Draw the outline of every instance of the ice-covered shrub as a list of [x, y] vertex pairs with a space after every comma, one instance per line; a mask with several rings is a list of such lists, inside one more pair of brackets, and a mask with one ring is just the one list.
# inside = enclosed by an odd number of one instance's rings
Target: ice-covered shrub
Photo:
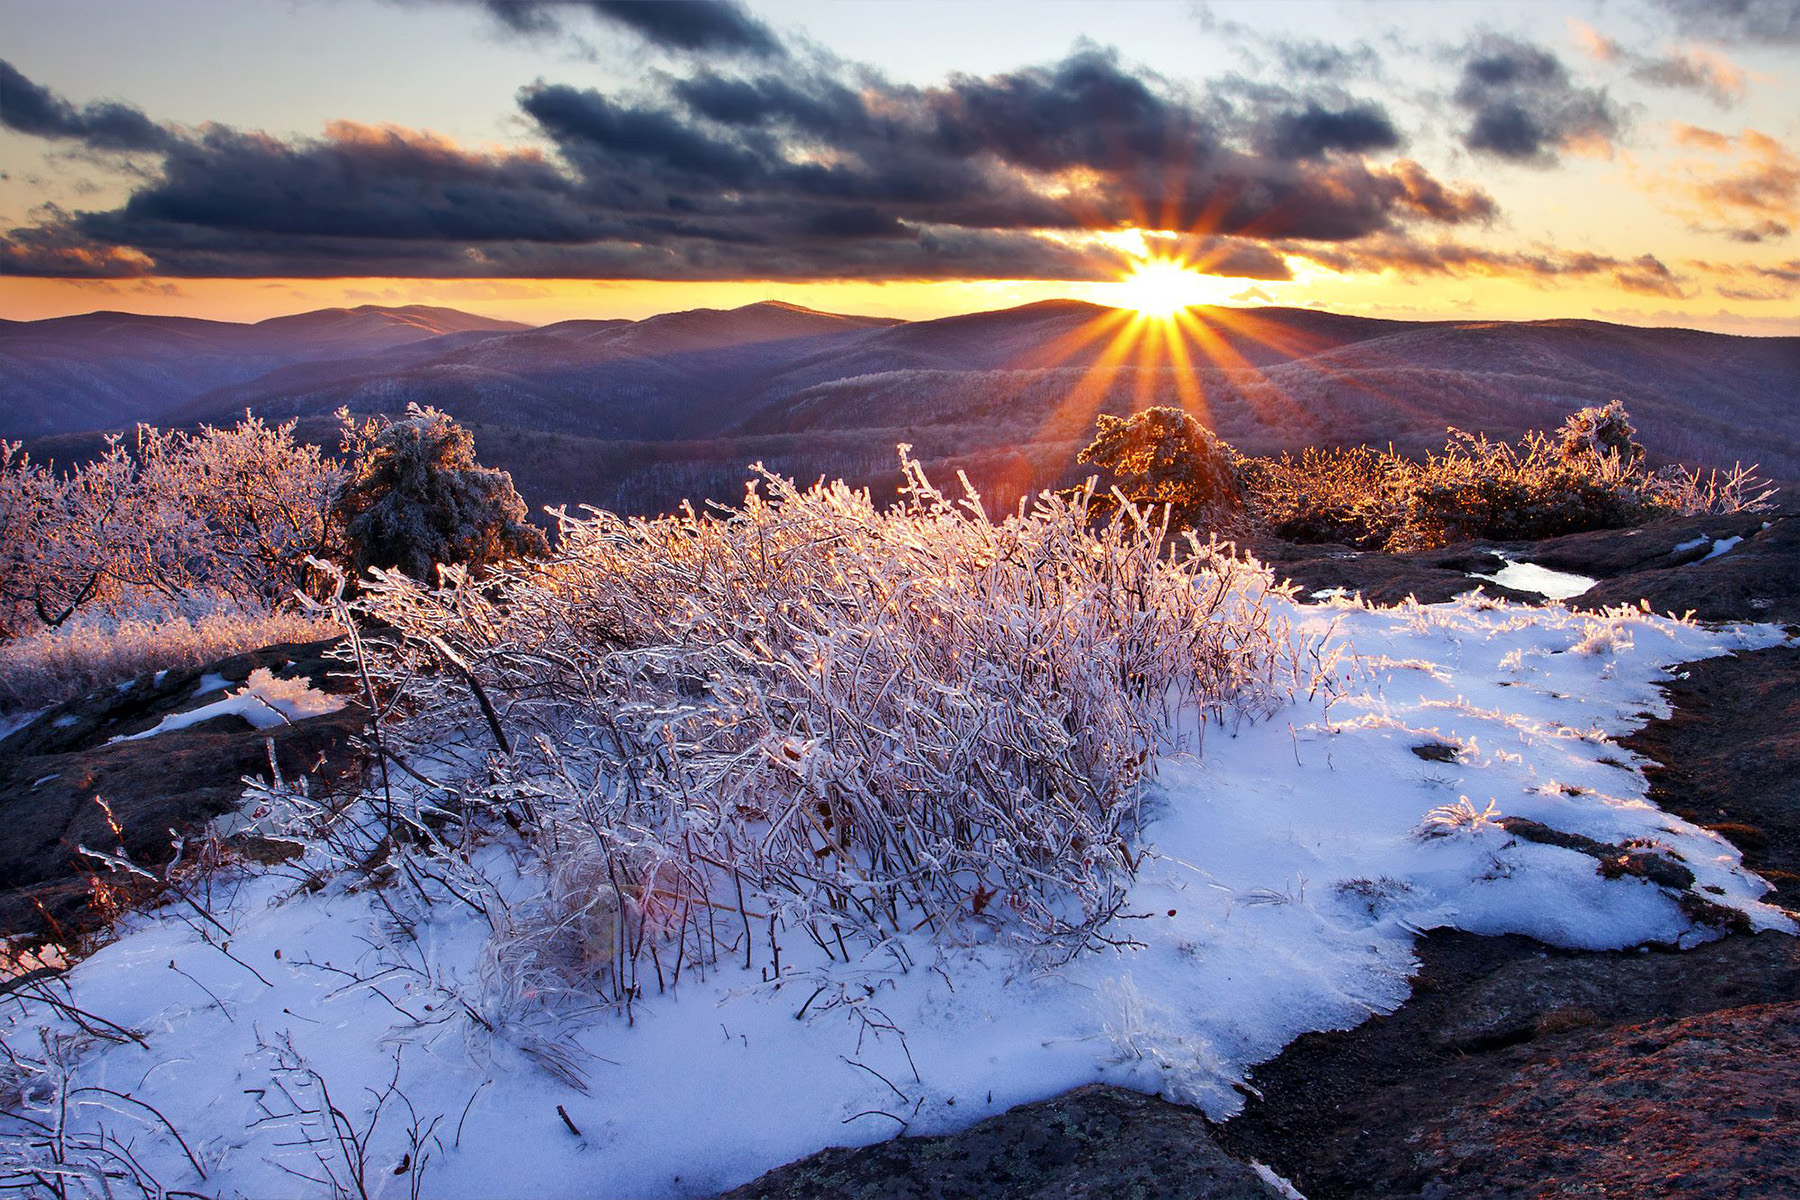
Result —
[[1450, 429], [1444, 450], [1419, 460], [1367, 447], [1307, 450], [1298, 457], [1236, 459], [1251, 511], [1270, 532], [1296, 541], [1332, 541], [1389, 551], [1433, 548], [1468, 539], [1529, 540], [1588, 530], [1625, 527], [1661, 517], [1736, 512], [1764, 508], [1775, 491], [1750, 468], [1703, 472], [1674, 465], [1655, 470], [1648, 467], [1625, 408], [1618, 402], [1574, 412], [1554, 434], [1531, 432], [1515, 443]]
[[296, 442], [293, 422], [273, 427], [249, 417], [232, 428], [203, 427], [196, 433], [166, 432], [140, 426], [132, 437], [114, 436], [98, 459], [64, 472], [31, 461], [17, 444], [0, 443], [0, 639], [60, 624], [85, 611], [121, 618], [150, 605], [178, 605], [189, 595], [222, 596], [244, 607], [278, 608], [309, 580], [308, 557], [332, 552], [335, 543], [325, 507], [342, 474], [316, 447]]
[[1614, 456], [1589, 455], [1566, 459], [1542, 434], [1532, 434], [1516, 444], [1452, 429], [1444, 451], [1403, 473], [1404, 485], [1399, 494], [1404, 515], [1399, 528], [1402, 549], [1433, 547], [1470, 539], [1530, 540], [1587, 530], [1626, 527], [1660, 515], [1645, 487], [1649, 479], [1630, 462]]
[[1235, 463], [1252, 511], [1277, 536], [1296, 542], [1338, 542], [1361, 547], [1384, 548], [1392, 541], [1404, 518], [1394, 492], [1402, 483], [1393, 454], [1362, 446], [1344, 449], [1307, 448], [1297, 457], [1285, 453], [1277, 458], [1240, 456]]
[[479, 582], [451, 569], [440, 588], [379, 571], [357, 606], [393, 633], [372, 644], [374, 674], [406, 719], [389, 730], [394, 752], [444, 778], [462, 761], [458, 803], [496, 810], [532, 832], [544, 866], [544, 895], [499, 920], [491, 963], [496, 986], [522, 996], [569, 988], [621, 997], [723, 954], [779, 964], [779, 940], [808, 936], [835, 958], [882, 946], [904, 956], [903, 935], [926, 928], [950, 942], [999, 936], [1053, 958], [1124, 936], [1114, 924], [1136, 863], [1135, 833], [1153, 752], [1180, 728], [1266, 717], [1300, 685], [1302, 657], [1265, 600], [1275, 590], [1268, 570], [1187, 535], [1179, 544], [1131, 504], [1096, 522], [1091, 492], [1045, 497], [1002, 522], [988, 521], [975, 495], [952, 501], [903, 459], [909, 484], [902, 503], [885, 511], [842, 483], [803, 489], [766, 473], [737, 509], [648, 520], [562, 515], [557, 552], [543, 563], [504, 565]]
[[444, 412], [411, 403], [404, 418], [377, 417], [358, 423], [340, 409], [351, 472], [331, 500], [331, 513], [342, 526], [352, 568], [359, 573], [369, 568], [398, 569], [419, 579], [428, 579], [436, 565], [464, 564], [477, 569], [507, 557], [543, 552], [546, 539], [526, 521], [526, 508], [505, 471], [484, 467], [476, 460], [472, 435]]
[[1564, 460], [1576, 460], [1586, 457], [1614, 457], [1626, 463], [1635, 463], [1644, 456], [1645, 448], [1634, 440], [1637, 433], [1621, 401], [1615, 400], [1604, 406], [1588, 406], [1570, 414], [1556, 432], [1557, 451]]

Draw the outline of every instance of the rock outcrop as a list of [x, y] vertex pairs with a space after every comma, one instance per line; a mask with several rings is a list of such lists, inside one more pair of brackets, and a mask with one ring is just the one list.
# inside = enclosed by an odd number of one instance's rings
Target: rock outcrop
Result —
[[765, 1175], [727, 1194], [728, 1200], [1117, 1200], [1279, 1200], [1280, 1195], [1250, 1167], [1228, 1156], [1215, 1142], [1208, 1121], [1194, 1110], [1121, 1089], [1092, 1084], [1044, 1102], [1017, 1107], [954, 1135], [932, 1138], [901, 1138], [857, 1149], [829, 1149]]
[[[282, 679], [305, 677], [318, 691], [347, 692], [340, 665], [323, 657], [331, 642], [275, 646], [225, 659], [198, 670], [155, 673], [60, 704], [0, 742], [0, 895], [0, 935], [22, 934], [69, 942], [101, 918], [91, 907], [87, 877], [94, 864], [77, 853], [80, 845], [110, 851], [122, 844], [133, 860], [152, 867], [170, 860], [173, 837], [188, 837], [239, 805], [246, 777], [268, 777], [272, 752], [286, 778], [311, 775], [315, 790], [349, 786], [358, 774], [358, 758], [350, 742], [366, 721], [364, 709], [353, 702], [335, 712], [260, 731], [239, 716], [224, 716], [140, 740], [112, 742], [115, 737], [143, 732], [170, 715], [200, 707], [226, 694], [214, 684], [240, 685], [259, 667]], [[104, 800], [123, 835], [115, 836], [96, 797]]]

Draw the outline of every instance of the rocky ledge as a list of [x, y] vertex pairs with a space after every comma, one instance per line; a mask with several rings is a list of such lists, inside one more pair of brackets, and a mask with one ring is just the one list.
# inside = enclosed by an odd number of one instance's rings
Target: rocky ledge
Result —
[[1728, 517], [1668, 519], [1632, 529], [1575, 534], [1533, 542], [1469, 542], [1437, 550], [1389, 554], [1327, 544], [1302, 545], [1264, 538], [1247, 540], [1246, 548], [1300, 585], [1304, 593], [1338, 587], [1376, 603], [1393, 604], [1412, 596], [1424, 604], [1444, 601], [1480, 585], [1488, 594], [1531, 602], [1543, 596], [1473, 577], [1498, 573], [1510, 559], [1596, 580], [1593, 587], [1570, 602], [1588, 608], [1646, 603], [1657, 613], [1691, 614], [1703, 620], [1800, 621], [1800, 516], [1746, 514]]
[[[0, 892], [0, 933], [72, 942], [106, 916], [94, 910], [88, 878], [94, 864], [79, 854], [79, 845], [110, 851], [122, 843], [132, 860], [155, 868], [171, 859], [174, 839], [194, 836], [215, 818], [238, 807], [247, 777], [268, 777], [272, 752], [285, 778], [312, 775], [315, 788], [342, 787], [359, 768], [351, 740], [365, 722], [360, 705], [259, 730], [241, 716], [224, 715], [138, 740], [112, 740], [153, 729], [166, 717], [198, 708], [218, 699], [261, 667], [280, 679], [306, 678], [317, 691], [348, 692], [341, 665], [325, 658], [330, 641], [276, 646], [227, 658], [200, 670], [159, 672], [52, 707], [0, 743]], [[123, 835], [115, 836], [97, 799], [104, 800]]]

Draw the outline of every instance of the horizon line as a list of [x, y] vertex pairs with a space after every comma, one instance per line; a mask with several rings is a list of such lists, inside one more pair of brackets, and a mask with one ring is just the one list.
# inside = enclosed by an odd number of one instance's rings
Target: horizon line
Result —
[[[700, 306], [662, 310], [639, 317], [609, 316], [577, 316], [537, 323], [499, 316], [449, 304], [432, 303], [328, 305], [246, 320], [108, 307], [36, 318], [0, 318], [0, 326], [33, 326], [107, 316], [130, 317], [154, 321], [187, 321], [252, 328], [272, 322], [327, 313], [397, 313], [422, 310], [448, 312], [514, 327], [491, 331], [497, 335], [529, 332], [581, 321], [639, 323], [660, 318], [698, 313], [735, 313], [766, 307], [855, 320], [883, 321], [898, 325], [916, 325], [1053, 306], [1076, 306], [1116, 312], [1135, 311], [1128, 307], [1071, 296], [1045, 298], [991, 308], [978, 308], [919, 317], [890, 317], [869, 313], [820, 308], [773, 298], [726, 307]], [[1790, 333], [1753, 333], [1731, 332], [1679, 324], [1641, 324], [1592, 316], [1559, 315], [1525, 318], [1478, 316], [1405, 316], [1373, 315], [1320, 306], [1267, 303], [1205, 303], [1185, 306], [1181, 311], [1273, 312], [1320, 315], [1391, 324], [1482, 325], [1526, 325], [1560, 323], [1583, 323], [1631, 329], [1673, 330], [1737, 338], [1800, 338], [1800, 330]]]

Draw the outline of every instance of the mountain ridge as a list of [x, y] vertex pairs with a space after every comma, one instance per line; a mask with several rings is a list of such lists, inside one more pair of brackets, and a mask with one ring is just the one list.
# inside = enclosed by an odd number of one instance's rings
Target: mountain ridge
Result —
[[[482, 431], [483, 458], [513, 472], [533, 502], [591, 502], [632, 511], [655, 511], [688, 496], [735, 495], [751, 460], [806, 479], [822, 474], [870, 484], [891, 474], [895, 442], [911, 442], [926, 461], [965, 468], [1005, 508], [1034, 488], [1069, 482], [1097, 417], [1159, 404], [1185, 404], [1246, 453], [1272, 453], [1316, 444], [1393, 443], [1410, 453], [1440, 447], [1447, 424], [1504, 437], [1553, 425], [1573, 408], [1624, 398], [1652, 450], [1692, 463], [1758, 462], [1778, 480], [1800, 480], [1800, 337], [1748, 337], [1682, 329], [1653, 330], [1570, 317], [1518, 322], [1370, 318], [1306, 308], [1195, 308], [1176, 326], [1079, 300], [1054, 300], [917, 321], [829, 313], [776, 301], [657, 314], [641, 319], [578, 319], [532, 327], [422, 306], [320, 310], [252, 325], [91, 314], [103, 336], [58, 335], [41, 345], [17, 326], [0, 327], [0, 388], [26, 401], [0, 407], [0, 436], [48, 436], [146, 421], [178, 426], [232, 422], [248, 409], [267, 419], [299, 419], [319, 437], [336, 409], [396, 413], [413, 401], [435, 405]], [[299, 339], [280, 354], [253, 342], [276, 335]], [[48, 420], [21, 422], [35, 395]], [[189, 359], [214, 372], [182, 373]]]

